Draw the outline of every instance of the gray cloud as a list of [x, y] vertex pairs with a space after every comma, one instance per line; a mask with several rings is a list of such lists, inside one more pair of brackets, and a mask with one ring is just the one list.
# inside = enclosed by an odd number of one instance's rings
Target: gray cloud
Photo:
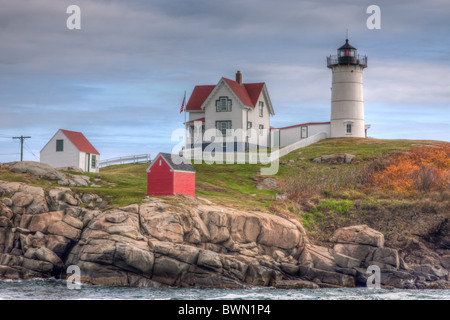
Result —
[[[59, 127], [83, 132], [109, 157], [149, 150], [153, 153], [171, 150], [170, 133], [181, 126], [185, 116], [178, 113], [184, 91], [190, 92], [196, 84], [214, 84], [223, 76], [232, 78], [238, 68], [244, 73], [244, 81], [266, 82], [275, 108], [274, 127], [310, 121], [327, 121], [329, 117], [331, 74], [325, 64], [325, 58], [344, 42], [345, 30], [349, 29], [351, 43], [369, 57], [369, 67], [365, 72], [366, 117], [372, 125], [371, 133], [381, 137], [402, 138], [417, 132], [407, 124], [420, 120], [421, 126], [436, 139], [450, 140], [448, 129], [436, 134], [436, 128], [446, 128], [444, 119], [448, 119], [450, 42], [444, 41], [450, 32], [447, 14], [450, 10], [450, 2], [442, 0], [421, 1], [417, 0], [377, 1], [382, 13], [382, 30], [368, 30], [366, 9], [373, 1], [305, 1], [289, 0], [279, 1], [257, 0], [203, 1], [199, 0], [149, 1], [64, 0], [16, 1], [0, 0], [0, 40], [2, 44], [0, 61], [0, 154], [17, 152], [17, 146], [7, 137], [20, 134], [34, 135], [27, 143], [35, 155]], [[74, 31], [66, 29], [66, 6], [76, 3], [82, 9], [82, 29]], [[386, 129], [386, 117], [375, 110], [381, 105], [380, 111], [396, 113], [396, 125]], [[8, 161], [10, 157], [0, 155], [0, 161]]]

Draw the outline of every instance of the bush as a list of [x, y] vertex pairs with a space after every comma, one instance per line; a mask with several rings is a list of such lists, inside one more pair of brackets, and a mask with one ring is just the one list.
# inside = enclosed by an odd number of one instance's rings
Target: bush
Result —
[[441, 174], [438, 169], [431, 166], [421, 166], [412, 172], [410, 176], [414, 184], [418, 191], [424, 191], [428, 192], [438, 187], [442, 180]]
[[356, 189], [360, 187], [363, 180], [360, 175], [361, 171], [361, 166], [352, 165], [351, 166], [329, 167], [315, 166], [311, 167], [306, 170], [299, 169], [293, 173], [290, 177], [286, 178], [280, 185], [281, 192], [286, 195], [289, 200], [297, 200], [305, 198], [309, 198], [316, 195], [322, 195], [329, 198], [336, 195], [337, 193], [351, 189]]
[[449, 188], [450, 164], [450, 143], [444, 143], [439, 146], [428, 146], [416, 147], [407, 152], [397, 153], [390, 158], [388, 164], [384, 170], [375, 171], [372, 175], [372, 183], [376, 186], [382, 189], [386, 189], [398, 192], [411, 192], [416, 191], [427, 192], [435, 190], [442, 190]]

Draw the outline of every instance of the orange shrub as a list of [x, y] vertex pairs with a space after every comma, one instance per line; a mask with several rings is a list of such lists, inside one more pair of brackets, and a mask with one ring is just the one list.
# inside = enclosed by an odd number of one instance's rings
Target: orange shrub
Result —
[[441, 190], [450, 186], [450, 143], [444, 143], [438, 146], [425, 146], [412, 148], [410, 152], [397, 153], [390, 158], [388, 164], [384, 170], [374, 172], [371, 180], [374, 185], [380, 188], [400, 192], [426, 191]]

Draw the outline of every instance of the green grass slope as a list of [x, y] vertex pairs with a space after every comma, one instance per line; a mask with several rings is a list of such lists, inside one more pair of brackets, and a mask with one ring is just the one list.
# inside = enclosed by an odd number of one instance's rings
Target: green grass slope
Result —
[[[297, 150], [280, 159], [280, 163], [288, 163], [288, 165], [280, 164], [278, 173], [274, 176], [266, 176], [274, 178], [279, 182], [279, 186], [273, 190], [261, 190], [256, 188], [255, 180], [260, 180], [266, 177], [260, 175], [260, 168], [269, 166], [256, 164], [194, 164], [196, 171], [196, 195], [220, 204], [226, 205], [248, 210], [259, 210], [270, 211], [270, 205], [275, 202], [275, 195], [280, 192], [281, 184], [290, 178], [294, 177], [299, 170], [306, 172], [324, 170], [333, 166], [312, 163], [311, 160], [322, 155], [334, 153], [350, 153], [356, 155], [357, 165], [342, 165], [340, 169], [345, 169], [360, 166], [372, 158], [385, 155], [393, 150], [409, 150], [413, 145], [422, 144], [437, 144], [437, 141], [358, 139], [327, 139], [305, 148]], [[97, 193], [108, 198], [110, 202], [116, 205], [124, 205], [132, 203], [139, 203], [146, 194], [146, 169], [149, 164], [124, 164], [105, 167], [100, 170], [101, 179], [100, 188], [80, 188], [80, 191]], [[93, 180], [96, 174], [89, 174]], [[294, 160], [293, 164], [289, 164], [289, 160]], [[334, 177], [330, 176], [330, 180]]]
[[[256, 164], [194, 164], [196, 171], [196, 195], [205, 198], [217, 203], [248, 210], [258, 210], [271, 211], [270, 207], [275, 201], [275, 197], [280, 190], [284, 182], [295, 177], [300, 170], [306, 174], [312, 171], [315, 176], [322, 172], [329, 181], [336, 177], [325, 172], [332, 166], [312, 163], [311, 160], [322, 155], [334, 153], [350, 153], [356, 155], [356, 159], [359, 163], [356, 167], [362, 165], [371, 158], [381, 156], [395, 150], [409, 150], [413, 145], [422, 144], [437, 144], [439, 141], [409, 140], [352, 139], [326, 139], [308, 147], [296, 150], [280, 159], [280, 163], [287, 163], [287, 165], [280, 164], [278, 172], [275, 176], [260, 176], [260, 168], [269, 166]], [[81, 193], [96, 193], [103, 197], [114, 206], [122, 206], [134, 203], [140, 203], [146, 194], [146, 169], [149, 164], [123, 164], [101, 168], [99, 174], [101, 178], [94, 183], [100, 187], [75, 188]], [[19, 181], [45, 187], [57, 186], [56, 182], [34, 180], [29, 177], [12, 173], [7, 170], [0, 169], [0, 179], [10, 181]], [[272, 190], [261, 190], [256, 188], [255, 180], [260, 180], [266, 177], [273, 177], [279, 182], [278, 187]], [[93, 182], [97, 175], [93, 173], [82, 173], [89, 176]], [[341, 168], [348, 168], [356, 165], [342, 165]], [[292, 165], [288, 160], [293, 160]]]

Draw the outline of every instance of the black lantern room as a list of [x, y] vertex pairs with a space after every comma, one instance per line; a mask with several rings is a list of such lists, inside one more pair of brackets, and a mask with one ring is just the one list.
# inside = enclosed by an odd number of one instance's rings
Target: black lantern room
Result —
[[340, 65], [358, 65], [364, 68], [368, 67], [367, 66], [367, 56], [361, 56], [357, 54], [357, 49], [348, 43], [348, 38], [344, 45], [337, 49], [337, 55], [331, 55], [327, 57], [327, 68], [333, 68]]
[[338, 63], [341, 64], [358, 64], [357, 57], [357, 49], [351, 45], [349, 44], [348, 39], [346, 39], [346, 43], [337, 50]]

